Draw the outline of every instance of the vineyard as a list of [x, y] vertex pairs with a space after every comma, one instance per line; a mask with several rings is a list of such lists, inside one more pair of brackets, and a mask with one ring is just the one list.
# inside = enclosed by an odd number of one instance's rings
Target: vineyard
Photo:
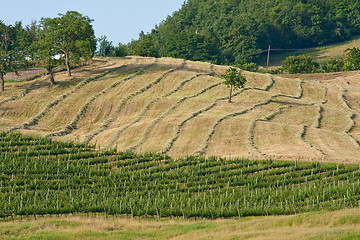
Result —
[[190, 156], [178, 159], [173, 159], [166, 155], [149, 153], [141, 154], [130, 152], [118, 152], [114, 149], [94, 150], [94, 145], [55, 141], [48, 138], [37, 138], [17, 133], [2, 132], [0, 139], [1, 154], [0, 159], [1, 174], [0, 179], [0, 216], [5, 219], [16, 216], [33, 216], [49, 214], [56, 215], [69, 213], [119, 215], [162, 218], [162, 217], [193, 218], [222, 218], [292, 214], [311, 211], [332, 210], [360, 207], [360, 165], [317, 162], [241, 159], [210, 157], [206, 158]]

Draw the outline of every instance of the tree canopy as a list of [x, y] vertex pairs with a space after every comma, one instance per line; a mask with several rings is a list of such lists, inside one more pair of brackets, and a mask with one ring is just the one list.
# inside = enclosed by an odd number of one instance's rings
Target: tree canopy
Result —
[[[37, 63], [41, 63], [47, 70], [50, 76], [51, 84], [55, 84], [52, 69], [60, 63], [62, 58], [65, 58], [65, 64], [67, 68], [69, 77], [71, 75], [70, 62], [79, 63], [81, 59], [88, 60], [93, 57], [96, 49], [96, 40], [91, 19], [75, 11], [69, 11], [65, 14], [60, 14], [55, 18], [42, 18], [39, 24], [34, 20], [30, 25], [23, 27], [21, 22], [17, 22], [13, 25], [7, 25], [0, 21], [0, 69], [1, 89], [4, 90], [4, 74], [29, 66], [29, 60]], [[120, 44], [116, 49], [116, 54], [124, 54], [124, 49]], [[55, 59], [60, 56], [60, 61]]]
[[4, 86], [4, 76], [9, 72], [16, 71], [19, 64], [24, 58], [26, 53], [26, 43], [24, 37], [23, 39], [24, 32], [20, 22], [18, 22], [13, 25], [7, 25], [0, 21], [0, 71], [1, 87], [1, 91], [4, 91], [5, 87]]
[[55, 26], [55, 32], [57, 36], [57, 40], [56, 45], [59, 50], [65, 55], [65, 61], [67, 68], [68, 76], [71, 76], [70, 61], [79, 62], [81, 57], [86, 60], [91, 59], [94, 55], [96, 48], [96, 40], [93, 28], [91, 24], [94, 21], [88, 17], [81, 14], [75, 11], [69, 11], [65, 14], [59, 14], [59, 17], [53, 20], [57, 23]]
[[50, 81], [53, 86], [55, 83], [53, 73], [53, 69], [56, 65], [56, 60], [54, 56], [60, 53], [56, 46], [57, 42], [56, 25], [57, 24], [55, 20], [50, 18], [43, 18], [40, 23], [39, 29], [37, 32], [37, 36], [34, 42], [35, 55], [37, 58], [47, 70], [50, 77]]
[[[342, 41], [350, 38], [360, 33], [360, 2], [356, 0], [243, 0], [188, 0], [182, 5], [181, 9], [170, 16], [144, 37], [140, 35], [140, 39], [146, 39], [148, 46], [156, 47], [157, 52], [162, 56], [185, 58], [189, 60], [200, 60], [209, 61], [220, 64], [231, 64], [242, 65], [252, 60], [252, 55], [262, 49], [266, 49], [270, 45], [274, 48], [305, 48]], [[131, 43], [130, 49], [134, 49], [142, 41], [136, 40]]]

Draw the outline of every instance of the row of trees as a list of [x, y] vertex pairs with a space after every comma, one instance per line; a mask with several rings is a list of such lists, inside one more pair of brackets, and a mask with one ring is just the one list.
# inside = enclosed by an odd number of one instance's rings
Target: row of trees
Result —
[[104, 57], [123, 57], [128, 55], [129, 53], [128, 47], [127, 46], [120, 43], [116, 46], [113, 45], [112, 41], [109, 41], [106, 36], [101, 36], [101, 37], [97, 39], [98, 44], [98, 48], [96, 54], [97, 56]]
[[65, 14], [60, 14], [54, 18], [42, 18], [39, 24], [35, 22], [28, 26], [22, 28], [22, 23], [18, 22], [13, 25], [7, 25], [0, 21], [0, 68], [1, 90], [4, 91], [4, 75], [9, 72], [15, 71], [20, 68], [28, 64], [30, 60], [38, 62], [46, 68], [50, 77], [51, 84], [55, 84], [53, 73], [53, 68], [58, 65], [60, 61], [64, 61], [69, 76], [71, 76], [71, 71], [70, 62], [78, 63], [82, 60], [89, 60], [94, 56], [96, 48], [96, 40], [92, 24], [93, 20], [75, 11], [69, 11]]

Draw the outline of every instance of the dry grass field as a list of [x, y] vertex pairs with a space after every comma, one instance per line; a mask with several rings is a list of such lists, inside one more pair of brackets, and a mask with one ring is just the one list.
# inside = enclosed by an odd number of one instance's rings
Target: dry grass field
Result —
[[133, 150], [137, 152], [153, 151], [157, 152], [162, 151], [174, 157], [193, 154], [215, 155], [254, 158], [300, 159], [319, 161], [357, 162], [360, 157], [360, 129], [359, 122], [360, 100], [360, 72], [301, 75], [274, 76], [243, 71], [242, 73], [248, 80], [244, 89], [234, 91], [233, 103], [227, 103], [228, 89], [223, 83], [221, 76], [228, 67], [213, 65], [209, 63], [185, 61], [180, 59], [162, 58], [125, 57], [115, 58], [95, 59], [91, 64], [74, 69], [73, 77], [67, 77], [65, 72], [60, 72], [55, 75], [56, 86], [52, 87], [46, 76], [41, 76], [33, 80], [6, 83], [6, 91], [0, 94], [0, 130], [11, 128], [21, 132], [50, 137], [62, 140], [86, 141], [103, 148], [111, 148], [115, 147], [119, 150]]
[[79, 239], [83, 240], [92, 239], [208, 239], [263, 239], [270, 240], [274, 239], [278, 240], [299, 239], [322, 239], [326, 240], [339, 239], [359, 239], [360, 235], [360, 209], [347, 209], [342, 211], [309, 213], [287, 216], [255, 217], [249, 217], [238, 219], [200, 220], [196, 221], [192, 220], [172, 219], [151, 220], [125, 218], [111, 217], [106, 221], [104, 216], [91, 217], [71, 216], [55, 216], [51, 217], [47, 216], [29, 221], [26, 219], [20, 223], [20, 219], [13, 222], [0, 222], [0, 239]]

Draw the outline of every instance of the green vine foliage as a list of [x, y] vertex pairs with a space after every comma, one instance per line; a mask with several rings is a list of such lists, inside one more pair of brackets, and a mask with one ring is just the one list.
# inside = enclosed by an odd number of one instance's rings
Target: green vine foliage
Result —
[[358, 165], [314, 162], [240, 159], [235, 158], [203, 157], [187, 156], [176, 160], [162, 154], [150, 153], [138, 154], [131, 152], [118, 152], [114, 149], [94, 150], [94, 146], [70, 142], [59, 142], [46, 138], [35, 138], [25, 135], [2, 132], [0, 138], [0, 217], [5, 218], [16, 215], [34, 215], [80, 213], [103, 213], [121, 215], [193, 218], [191, 217], [214, 218], [224, 218], [265, 215], [291, 214], [311, 211], [332, 210], [355, 207], [360, 206], [360, 170]]

